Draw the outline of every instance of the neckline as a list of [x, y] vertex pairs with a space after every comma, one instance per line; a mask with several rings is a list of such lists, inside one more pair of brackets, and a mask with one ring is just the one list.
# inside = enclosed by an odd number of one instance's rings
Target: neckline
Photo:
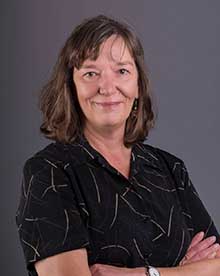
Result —
[[103, 155], [90, 145], [88, 141], [84, 135], [80, 135], [75, 141], [75, 146], [79, 147], [82, 151], [82, 155], [81, 159], [82, 159], [84, 163], [90, 164], [90, 166], [100, 166], [107, 169], [115, 174], [120, 175], [125, 179], [130, 180], [144, 169], [150, 168], [152, 169], [161, 171], [161, 164], [156, 151], [156, 148], [140, 141], [132, 145], [131, 152], [129, 171], [129, 177], [127, 178], [108, 162]]
[[127, 177], [120, 172], [117, 168], [110, 164], [106, 158], [104, 157], [102, 153], [101, 153], [92, 146], [89, 142], [87, 138], [83, 135], [79, 137], [79, 142], [87, 152], [87, 154], [90, 160], [91, 160], [92, 157], [93, 161], [95, 159], [102, 167], [107, 169], [113, 173], [115, 173], [118, 175], [120, 175], [127, 180], [129, 180], [133, 175], [137, 173], [135, 153], [134, 152], [135, 145], [134, 144], [131, 148], [130, 160], [129, 165], [129, 172], [128, 177]]

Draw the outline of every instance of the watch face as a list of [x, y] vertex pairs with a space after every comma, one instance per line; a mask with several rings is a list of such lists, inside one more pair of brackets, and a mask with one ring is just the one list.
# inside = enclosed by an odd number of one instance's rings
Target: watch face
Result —
[[155, 268], [153, 267], [149, 267], [149, 270], [148, 271], [150, 276], [160, 276], [160, 275], [159, 271]]

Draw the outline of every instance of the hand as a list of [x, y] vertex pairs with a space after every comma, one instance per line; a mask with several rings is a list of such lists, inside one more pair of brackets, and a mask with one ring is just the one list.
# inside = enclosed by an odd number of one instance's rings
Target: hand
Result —
[[120, 267], [108, 265], [100, 264], [95, 264], [91, 266], [90, 267], [90, 271], [92, 275], [93, 276], [127, 276], [132, 275], [132, 276], [144, 274], [145, 269], [142, 267], [132, 268]]
[[201, 260], [207, 259], [220, 258], [220, 247], [218, 243], [214, 243], [216, 242], [216, 238], [215, 236], [209, 237], [204, 239], [204, 232], [198, 232], [193, 238], [185, 256], [184, 257], [180, 262], [179, 265], [183, 265], [187, 264]]

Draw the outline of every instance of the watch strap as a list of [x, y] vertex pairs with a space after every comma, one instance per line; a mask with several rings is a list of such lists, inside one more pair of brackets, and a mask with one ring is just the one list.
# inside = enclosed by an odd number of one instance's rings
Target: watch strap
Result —
[[160, 273], [156, 268], [146, 264], [145, 267], [145, 272], [146, 276], [155, 276], [153, 275], [157, 276], [160, 276]]

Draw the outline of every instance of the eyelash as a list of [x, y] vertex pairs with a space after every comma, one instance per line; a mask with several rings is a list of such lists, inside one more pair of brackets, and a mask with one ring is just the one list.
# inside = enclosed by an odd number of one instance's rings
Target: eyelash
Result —
[[[93, 71], [91, 71], [86, 73], [82, 76], [86, 77], [91, 78], [95, 76], [97, 76], [100, 74]], [[118, 70], [119, 74], [123, 75], [128, 74], [129, 74], [131, 73], [127, 70], [128, 69], [122, 68]]]
[[[98, 73], [91, 71], [86, 73], [82, 76], [89, 77], [90, 77], [90, 78], [94, 76], [97, 76], [98, 74]], [[91, 74], [92, 74], [92, 75], [91, 76]]]
[[[122, 71], [125, 72], [127, 73], [125, 74], [130, 73], [127, 69], [123, 68], [118, 70], [120, 71], [118, 72], [122, 73]], [[123, 74], [124, 76], [124, 73]]]

